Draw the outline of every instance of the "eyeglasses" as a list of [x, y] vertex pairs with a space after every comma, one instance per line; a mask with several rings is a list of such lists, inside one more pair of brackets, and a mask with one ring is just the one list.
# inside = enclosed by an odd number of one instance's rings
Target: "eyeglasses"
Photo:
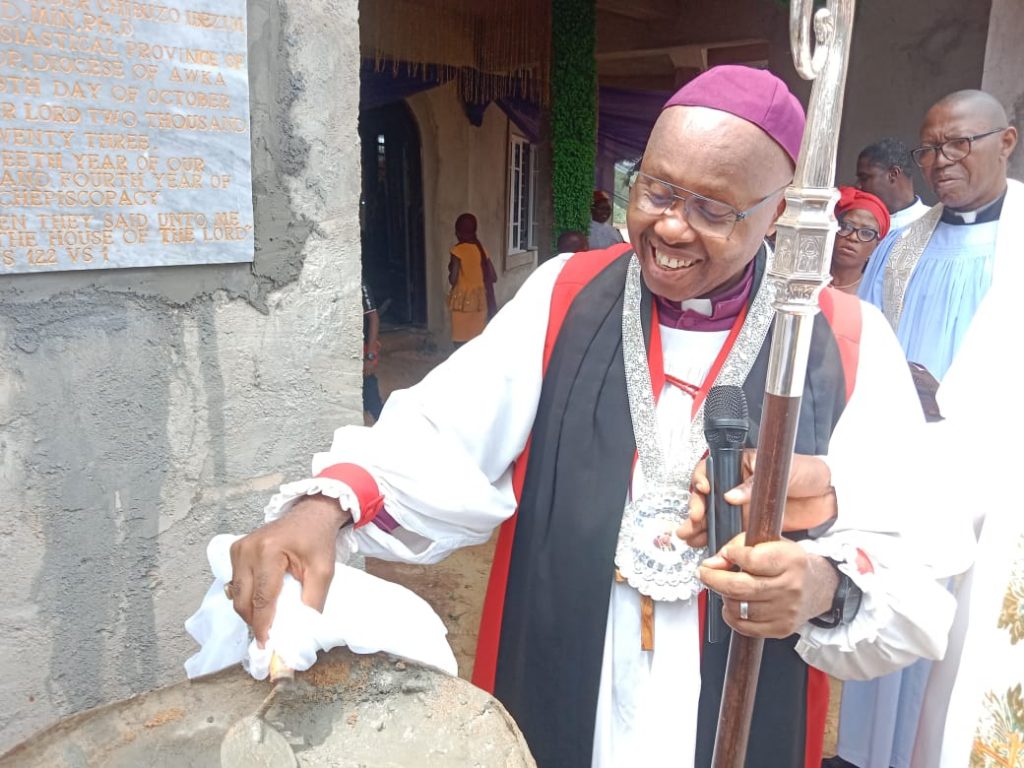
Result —
[[973, 142], [986, 137], [1006, 131], [1008, 127], [1003, 127], [970, 136], [950, 139], [938, 145], [924, 145], [913, 150], [911, 154], [915, 162], [919, 167], [924, 168], [931, 166], [936, 160], [939, 152], [951, 162], [957, 162], [967, 157], [972, 151]]
[[849, 237], [852, 235], [860, 242], [867, 243], [879, 239], [880, 234], [877, 230], [866, 227], [857, 227], [841, 219], [840, 218], [839, 223], [838, 235], [844, 237]]
[[682, 202], [687, 224], [700, 234], [728, 240], [738, 223], [785, 189], [788, 184], [774, 191], [746, 210], [741, 211], [726, 203], [709, 198], [684, 188], [661, 180], [637, 170], [631, 181], [633, 200], [638, 210], [652, 216], [660, 216], [671, 210], [677, 201]]

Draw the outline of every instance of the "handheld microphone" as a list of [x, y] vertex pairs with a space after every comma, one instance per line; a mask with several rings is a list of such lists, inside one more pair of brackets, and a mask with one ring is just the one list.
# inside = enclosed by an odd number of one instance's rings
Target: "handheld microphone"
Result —
[[[710, 491], [707, 497], [706, 512], [709, 553], [713, 554], [743, 530], [742, 509], [725, 501], [724, 494], [741, 483], [742, 451], [749, 431], [748, 408], [745, 394], [740, 386], [721, 385], [710, 388], [704, 408], [704, 432], [709, 448], [707, 469]], [[709, 643], [721, 642], [729, 637], [729, 628], [722, 616], [723, 601], [719, 594], [708, 591], [707, 638]]]

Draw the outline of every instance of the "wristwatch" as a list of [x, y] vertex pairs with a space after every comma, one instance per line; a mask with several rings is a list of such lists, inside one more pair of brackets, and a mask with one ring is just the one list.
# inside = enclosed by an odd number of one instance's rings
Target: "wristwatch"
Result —
[[859, 610], [863, 596], [862, 590], [855, 584], [851, 578], [839, 569], [839, 562], [831, 558], [825, 558], [835, 570], [838, 576], [838, 582], [829, 611], [819, 616], [810, 619], [810, 623], [815, 626], [828, 629], [851, 623]]
[[365, 360], [371, 362], [377, 360], [377, 354], [371, 351], [366, 353], [364, 357]]

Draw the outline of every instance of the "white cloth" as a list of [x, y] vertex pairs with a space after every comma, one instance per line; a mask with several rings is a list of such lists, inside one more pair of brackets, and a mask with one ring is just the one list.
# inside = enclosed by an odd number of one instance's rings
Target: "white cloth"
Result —
[[386, 652], [435, 667], [453, 675], [457, 674], [457, 663], [446, 638], [447, 631], [443, 623], [426, 602], [409, 590], [338, 562], [322, 613], [302, 604], [300, 583], [288, 574], [276, 604], [275, 620], [264, 648], [260, 648], [224, 593], [224, 585], [231, 580], [230, 546], [239, 536], [219, 535], [210, 542], [207, 554], [215, 579], [197, 612], [186, 621], [186, 629], [201, 646], [201, 650], [184, 663], [189, 678], [218, 671], [241, 662], [255, 679], [266, 679], [271, 657], [275, 652], [284, 664], [297, 671], [307, 670], [315, 663], [318, 651], [346, 645], [356, 653]]
[[[1024, 276], [1024, 187], [1012, 183], [1002, 210], [994, 283], [977, 313], [961, 349], [940, 388], [937, 400], [946, 420], [933, 425], [927, 447], [933, 467], [932, 485], [949, 488], [948, 477], [962, 477], [970, 491], [970, 505], [946, 502], [937, 525], [973, 525], [964, 541], [978, 540], [976, 563], [959, 584], [957, 613], [947, 656], [934, 666], [929, 682], [912, 762], [913, 768], [962, 768], [968, 765], [1007, 765], [983, 760], [979, 750], [998, 745], [991, 726], [992, 696], [1004, 700], [1008, 690], [1024, 684], [1024, 637], [1014, 640], [1007, 629], [997, 624], [1009, 598], [1008, 585], [1015, 560], [1018, 565], [1017, 596], [1024, 595], [1019, 567], [1024, 553], [1024, 511], [1012, 480], [1020, 473], [1019, 454], [1008, 441], [1016, 440], [1024, 427], [1024, 414], [1019, 405], [1024, 359], [1020, 345], [1007, 338], [1020, 325], [1020, 284]], [[1024, 722], [1018, 717], [1009, 735], [1024, 743]], [[1024, 606], [1019, 602], [1006, 613], [1016, 616], [1018, 633]]]
[[[866, 683], [855, 683], [844, 687], [839, 728], [838, 755], [862, 768], [909, 768], [915, 743], [940, 743], [934, 732], [929, 735], [918, 734], [918, 721], [924, 718], [936, 719], [935, 706], [943, 706], [948, 699], [925, 694], [926, 684], [934, 673], [929, 662], [918, 662], [909, 669]], [[991, 287], [980, 300], [974, 318], [960, 334], [962, 338], [940, 388], [940, 398], [950, 402], [949, 388], [966, 392], [966, 387], [955, 382], [970, 375], [966, 371], [976, 374], [974, 397], [983, 396], [983, 407], [995, 408], [999, 401], [991, 399], [993, 367], [1009, 348], [1001, 343], [1007, 330], [1020, 322], [1007, 312], [1019, 300], [1021, 245], [1024, 241], [1024, 185], [1010, 179], [994, 240], [994, 253], [988, 254]], [[943, 481], [964, 471], [960, 466], [947, 467], [950, 457], [962, 461], [965, 447], [974, 444], [970, 439], [941, 438], [953, 433], [945, 406], [941, 407], [948, 421], [927, 426], [918, 476], [932, 478], [936, 487], [945, 488]], [[958, 516], [943, 527], [958, 529], [960, 541], [974, 541], [972, 530], [964, 527], [968, 512], [946, 499], [935, 499], [932, 506], [918, 503], [914, 506], [954, 511]], [[955, 234], [993, 227], [985, 224], [968, 227], [944, 225]], [[999, 413], [1015, 410], [1008, 398]], [[994, 315], [1006, 323], [1000, 330], [991, 319]], [[1020, 363], [1011, 356], [1009, 364], [1020, 369]], [[963, 546], [964, 555], [973, 554], [973, 547]], [[971, 593], [970, 588], [961, 584], [961, 595]], [[964, 621], [962, 600], [957, 621]], [[922, 706], [933, 711], [931, 715], [922, 714]], [[961, 567], [952, 569], [950, 575], [961, 572]], [[933, 761], [919, 764], [931, 766], [939, 764]], [[990, 320], [978, 320], [984, 313]], [[926, 527], [938, 527], [933, 520]], [[1017, 435], [1011, 429], [1004, 434]]]
[[[457, 548], [482, 542], [515, 510], [510, 471], [532, 428], [541, 389], [543, 347], [552, 287], [567, 256], [542, 264], [478, 338], [463, 346], [415, 387], [392, 394], [376, 426], [339, 428], [329, 451], [313, 457], [313, 475], [334, 463], [355, 462], [373, 474], [385, 499], [385, 508], [400, 526], [392, 535], [373, 524], [342, 532], [343, 543], [368, 556], [419, 563], [435, 562]], [[939, 535], [926, 545], [916, 536], [920, 527], [891, 513], [903, 507], [899, 473], [878, 471], [877, 452], [880, 438], [916, 429], [924, 423], [899, 345], [881, 314], [865, 305], [861, 355], [856, 388], [833, 435], [828, 459], [839, 499], [840, 519], [825, 537], [803, 545], [814, 552], [846, 558], [858, 547], [870, 556], [876, 571], [861, 575], [850, 565], [843, 566], [865, 591], [864, 604], [853, 623], [833, 631], [804, 625], [798, 650], [807, 662], [840, 677], [871, 677], [907, 664], [918, 656], [941, 657], [954, 607], [952, 598], [934, 583], [958, 549]], [[636, 754], [643, 754], [647, 768], [692, 766], [700, 684], [697, 602], [658, 605], [655, 614], [657, 645], [653, 652], [640, 651], [638, 598], [630, 589], [609, 583], [610, 605], [593, 764], [600, 767], [637, 765]], [[701, 379], [727, 334], [662, 329], [666, 371], [692, 381]], [[671, 457], [686, 444], [691, 398], [676, 387], [667, 387], [658, 402], [658, 426]], [[267, 507], [270, 520], [321, 481], [307, 480], [286, 485]], [[928, 555], [937, 563], [937, 574], [920, 565]], [[638, 491], [644, 478], [634, 475], [633, 488]]]

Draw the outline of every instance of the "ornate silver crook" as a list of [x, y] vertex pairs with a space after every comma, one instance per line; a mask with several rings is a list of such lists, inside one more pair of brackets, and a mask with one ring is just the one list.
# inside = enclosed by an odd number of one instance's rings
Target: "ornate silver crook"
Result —
[[[791, 0], [790, 21], [790, 29], [791, 45], [795, 66], [801, 77], [807, 80], [814, 80], [821, 72], [828, 56], [829, 46], [834, 36], [835, 24], [831, 8], [822, 8], [813, 13], [814, 0]], [[813, 25], [815, 44], [812, 54], [810, 38]]]

